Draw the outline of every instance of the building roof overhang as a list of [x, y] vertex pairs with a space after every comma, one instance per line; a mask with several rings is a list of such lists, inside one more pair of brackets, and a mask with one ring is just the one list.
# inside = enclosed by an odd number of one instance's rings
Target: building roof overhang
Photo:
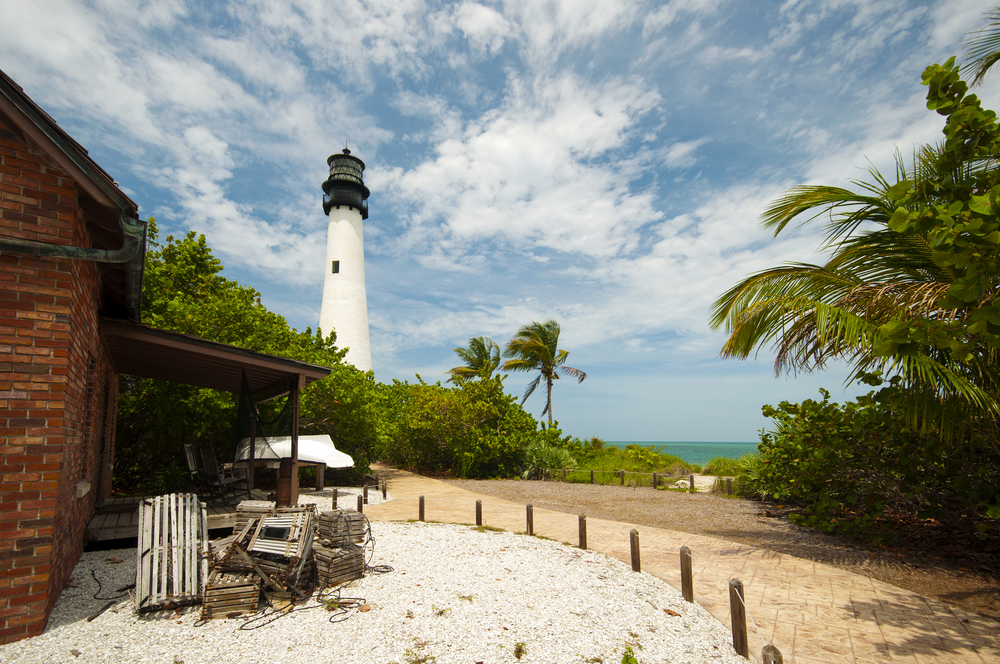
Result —
[[192, 336], [119, 320], [102, 318], [100, 322], [100, 331], [117, 373], [126, 374], [236, 393], [240, 393], [242, 376], [245, 373], [253, 399], [258, 402], [287, 394], [294, 383], [300, 390], [307, 385], [328, 375], [331, 368], [253, 351]]

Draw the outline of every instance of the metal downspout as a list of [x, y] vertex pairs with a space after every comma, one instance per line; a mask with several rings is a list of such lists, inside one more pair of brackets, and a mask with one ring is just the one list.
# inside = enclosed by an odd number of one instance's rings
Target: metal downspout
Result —
[[128, 308], [135, 318], [139, 319], [141, 296], [141, 283], [144, 264], [144, 252], [139, 250], [144, 244], [146, 229], [146, 222], [122, 213], [119, 222], [124, 235], [122, 248], [115, 250], [108, 250], [62, 245], [0, 237], [0, 254], [14, 254], [31, 256], [37, 259], [44, 257], [64, 258], [103, 263], [125, 263], [128, 274], [126, 300]]

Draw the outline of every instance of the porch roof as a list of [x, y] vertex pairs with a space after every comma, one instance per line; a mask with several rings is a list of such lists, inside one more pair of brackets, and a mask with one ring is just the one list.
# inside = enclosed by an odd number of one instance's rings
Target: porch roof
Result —
[[101, 318], [100, 331], [110, 354], [116, 372], [201, 387], [239, 393], [241, 388], [241, 375], [245, 372], [253, 399], [258, 402], [288, 393], [294, 380], [300, 390], [307, 385], [328, 375], [331, 368], [253, 351], [188, 335], [115, 319]]

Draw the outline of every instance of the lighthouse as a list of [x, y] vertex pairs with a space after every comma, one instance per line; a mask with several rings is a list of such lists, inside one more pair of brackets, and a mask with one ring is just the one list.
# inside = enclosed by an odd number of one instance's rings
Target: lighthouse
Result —
[[369, 190], [364, 184], [362, 175], [366, 165], [345, 147], [342, 153], [328, 157], [329, 176], [322, 186], [324, 192], [323, 209], [328, 218], [328, 226], [324, 286], [319, 326], [325, 335], [334, 330], [337, 335], [336, 346], [349, 348], [345, 361], [364, 371], [372, 370], [365, 282], [363, 220], [367, 219]]

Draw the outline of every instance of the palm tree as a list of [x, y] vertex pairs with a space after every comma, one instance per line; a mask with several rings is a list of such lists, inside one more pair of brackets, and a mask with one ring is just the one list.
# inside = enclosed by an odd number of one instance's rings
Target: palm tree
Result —
[[[807, 222], [828, 213], [824, 248], [832, 253], [824, 265], [794, 263], [750, 275], [720, 297], [713, 305], [710, 324], [714, 330], [724, 326], [729, 334], [720, 354], [741, 359], [768, 345], [776, 351], [775, 374], [821, 369], [830, 358], [844, 359], [853, 366], [848, 382], [859, 380], [864, 374], [878, 370], [900, 376], [913, 395], [910, 415], [926, 424], [930, 411], [956, 425], [973, 413], [1000, 414], [996, 352], [980, 347], [971, 359], [961, 360], [932, 343], [913, 343], [891, 352], [890, 331], [902, 321], [961, 319], [967, 312], [939, 307], [938, 303], [956, 277], [952, 269], [935, 263], [926, 233], [894, 231], [889, 225], [904, 193], [918, 192], [909, 205], [935, 204], [935, 182], [940, 181], [941, 148], [927, 147], [917, 154], [910, 170], [898, 156], [895, 184], [871, 168], [872, 182], [854, 181], [861, 192], [826, 186], [799, 186], [771, 204], [762, 216], [761, 225], [779, 234], [792, 220], [805, 216]], [[973, 177], [975, 167], [963, 173], [948, 173], [948, 177]]]
[[500, 348], [489, 336], [470, 337], [468, 348], [457, 347], [453, 350], [465, 364], [461, 366], [455, 367], [446, 372], [451, 376], [446, 382], [454, 382], [458, 383], [475, 378], [482, 380], [490, 380], [495, 369], [500, 365]]
[[985, 27], [968, 35], [965, 46], [971, 60], [962, 66], [963, 74], [973, 74], [972, 84], [977, 85], [981, 84], [987, 73], [1000, 59], [1000, 8], [995, 8], [986, 13], [985, 17], [988, 22]]
[[515, 337], [508, 342], [503, 353], [504, 358], [510, 358], [501, 367], [506, 371], [540, 372], [538, 376], [528, 386], [521, 401], [522, 405], [536, 388], [541, 380], [545, 380], [547, 399], [542, 415], [548, 413], [549, 427], [553, 424], [551, 394], [553, 381], [561, 378], [560, 373], [577, 379], [578, 383], [583, 381], [587, 375], [581, 370], [564, 365], [568, 357], [568, 351], [557, 349], [561, 326], [554, 320], [550, 319], [544, 323], [533, 322], [520, 328]]

